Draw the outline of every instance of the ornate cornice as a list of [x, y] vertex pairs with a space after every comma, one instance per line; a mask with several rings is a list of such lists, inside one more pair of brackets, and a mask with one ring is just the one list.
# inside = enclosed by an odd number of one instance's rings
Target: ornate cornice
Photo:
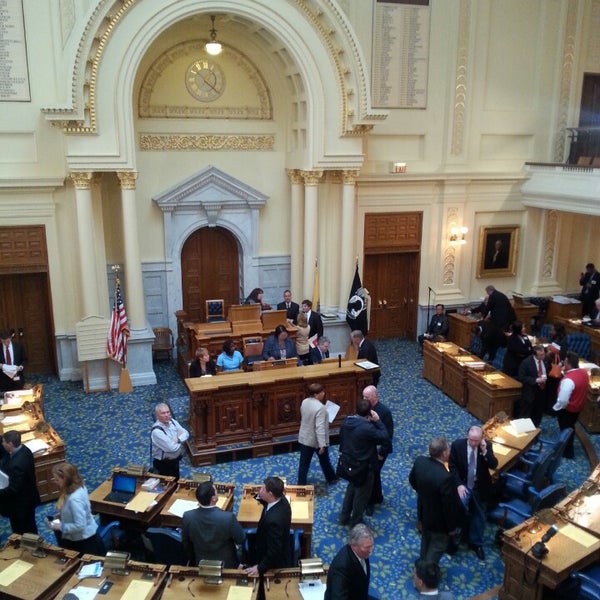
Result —
[[139, 174], [135, 171], [117, 171], [117, 175], [119, 179], [121, 188], [122, 189], [132, 190], [136, 189], [136, 181]]
[[354, 185], [360, 173], [360, 170], [341, 170], [341, 179], [343, 184], [348, 185]]
[[303, 184], [304, 180], [302, 176], [300, 171], [296, 169], [286, 169], [286, 172], [290, 180], [291, 184], [296, 185], [298, 185]]
[[93, 172], [72, 172], [68, 175], [72, 181], [74, 185], [75, 189], [84, 190], [90, 190], [94, 174]]
[[199, 134], [195, 135], [179, 134], [139, 134], [139, 146], [141, 150], [156, 151], [174, 150], [178, 151], [185, 150], [205, 150], [268, 151], [274, 148], [275, 135], [227, 134]]
[[299, 171], [302, 177], [306, 186], [314, 186], [319, 184], [323, 176], [323, 170], [316, 170], [314, 171]]

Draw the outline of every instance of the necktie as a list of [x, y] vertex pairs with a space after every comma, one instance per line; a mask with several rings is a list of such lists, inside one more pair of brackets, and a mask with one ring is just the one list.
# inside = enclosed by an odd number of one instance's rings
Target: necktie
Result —
[[467, 480], [467, 486], [469, 490], [473, 489], [475, 480], [476, 462], [476, 455], [474, 450], [470, 448], [469, 453], [468, 467]]
[[365, 559], [362, 559], [361, 557], [360, 562], [362, 567], [365, 573], [366, 575], [367, 573], [367, 567]]
[[5, 347], [6, 360], [6, 364], [8, 365], [12, 365], [10, 350], [8, 346]]
[[[537, 360], [538, 368], [538, 377], [542, 377], [543, 375], [543, 371], [542, 364], [541, 360]], [[540, 382], [538, 385], [540, 389], [544, 389], [545, 387], [545, 382]]]

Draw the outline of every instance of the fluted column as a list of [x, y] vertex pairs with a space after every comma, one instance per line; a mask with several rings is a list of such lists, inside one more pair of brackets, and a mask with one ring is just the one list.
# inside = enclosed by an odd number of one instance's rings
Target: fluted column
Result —
[[303, 288], [303, 252], [302, 248], [303, 240], [303, 181], [304, 181], [299, 170], [289, 169], [287, 173], [291, 183], [290, 220], [290, 288], [292, 292], [292, 297], [298, 301], [300, 295], [304, 293]]
[[79, 256], [83, 316], [101, 315], [98, 301], [97, 268], [94, 253], [94, 226], [91, 185], [93, 176], [93, 172], [72, 172], [70, 176], [74, 184], [76, 205], [79, 248]]
[[342, 173], [342, 195], [341, 218], [340, 227], [341, 231], [340, 242], [340, 255], [343, 259], [340, 269], [339, 310], [345, 310], [348, 302], [348, 296], [354, 272], [355, 259], [355, 236], [354, 238], [356, 213], [355, 204], [355, 183], [359, 174], [359, 170], [344, 170]]
[[303, 171], [302, 176], [304, 180], [304, 238], [303, 287], [303, 298], [312, 298], [313, 293], [315, 261], [317, 257], [318, 247], [318, 185], [324, 171]]
[[117, 171], [121, 188], [122, 212], [125, 261], [126, 309], [131, 329], [145, 329], [146, 323], [141, 264], [139, 251], [138, 224], [136, 205], [135, 183], [137, 178], [137, 173], [133, 171]]

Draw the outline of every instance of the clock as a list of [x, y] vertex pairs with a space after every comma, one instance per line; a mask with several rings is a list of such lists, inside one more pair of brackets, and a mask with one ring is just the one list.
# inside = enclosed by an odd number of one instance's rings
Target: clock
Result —
[[222, 94], [225, 88], [225, 78], [222, 69], [213, 60], [206, 58], [202, 58], [195, 61], [187, 68], [185, 78], [186, 87], [188, 91], [193, 97], [202, 102], [210, 102], [219, 98]]

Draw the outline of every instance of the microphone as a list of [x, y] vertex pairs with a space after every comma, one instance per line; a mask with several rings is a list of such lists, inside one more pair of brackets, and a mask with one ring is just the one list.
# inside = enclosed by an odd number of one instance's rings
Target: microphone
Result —
[[429, 292], [434, 293], [434, 290], [430, 287], [428, 285], [428, 288]]
[[547, 542], [559, 531], [556, 525], [552, 525], [543, 536], [540, 541], [545, 544]]

